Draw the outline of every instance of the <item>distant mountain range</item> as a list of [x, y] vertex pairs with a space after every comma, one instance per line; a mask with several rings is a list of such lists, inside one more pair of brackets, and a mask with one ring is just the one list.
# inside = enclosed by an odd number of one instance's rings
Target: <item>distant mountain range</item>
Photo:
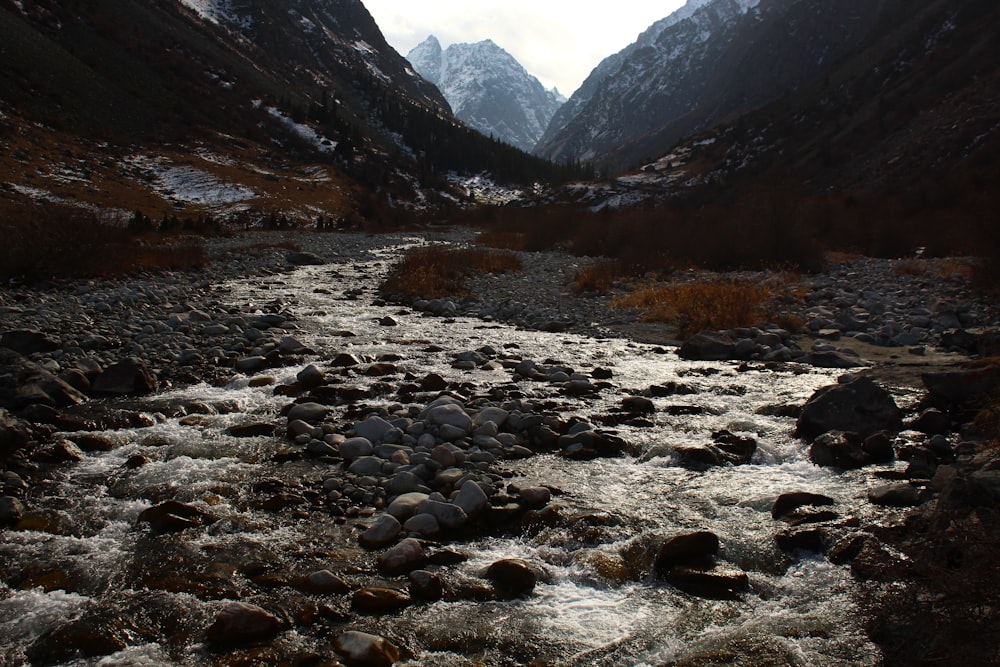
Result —
[[474, 129], [526, 151], [531, 151], [543, 134], [554, 114], [566, 100], [557, 90], [548, 90], [510, 54], [490, 40], [472, 44], [452, 44], [445, 50], [433, 35], [406, 55], [416, 72], [439, 88], [458, 118]]

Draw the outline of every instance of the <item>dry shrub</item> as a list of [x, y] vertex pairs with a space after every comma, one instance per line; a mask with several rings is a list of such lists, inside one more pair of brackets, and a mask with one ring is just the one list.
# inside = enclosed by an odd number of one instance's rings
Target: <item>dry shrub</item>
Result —
[[615, 283], [630, 275], [630, 271], [623, 263], [613, 260], [605, 260], [592, 263], [580, 269], [574, 278], [574, 292], [579, 293], [590, 293], [607, 294], [611, 292]]
[[139, 240], [123, 227], [103, 220], [93, 211], [69, 206], [6, 204], [0, 211], [0, 233], [5, 241], [0, 251], [0, 277], [36, 280], [58, 277], [85, 277], [115, 275], [144, 270], [186, 270], [208, 266], [208, 259], [201, 240], [186, 238], [164, 238], [154, 243], [148, 238]]
[[381, 293], [394, 299], [441, 298], [467, 295], [466, 280], [473, 275], [485, 273], [492, 274], [522, 269], [522, 261], [513, 253], [476, 248], [457, 248], [441, 245], [432, 245], [411, 249], [402, 259], [393, 266], [380, 288]]
[[929, 268], [926, 262], [918, 259], [909, 259], [894, 263], [892, 269], [893, 273], [898, 276], [905, 276], [916, 277], [923, 276], [929, 273]]
[[763, 285], [746, 282], [720, 280], [716, 281], [650, 287], [638, 290], [613, 302], [614, 307], [637, 309], [644, 319], [670, 323], [678, 328], [678, 336], [686, 339], [698, 331], [726, 329], [756, 325], [771, 318], [773, 311], [773, 292]]
[[500, 230], [487, 230], [479, 233], [476, 239], [476, 243], [486, 247], [516, 251], [522, 251], [526, 249], [527, 239], [525, 233], [511, 232]]

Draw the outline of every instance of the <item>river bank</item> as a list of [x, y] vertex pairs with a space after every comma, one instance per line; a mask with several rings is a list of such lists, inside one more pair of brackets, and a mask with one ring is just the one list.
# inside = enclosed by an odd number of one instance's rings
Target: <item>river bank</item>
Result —
[[[344, 234], [263, 235], [211, 241], [212, 266], [200, 275], [172, 274], [5, 289], [0, 299], [0, 330], [38, 332], [8, 339], [24, 355], [5, 359], [4, 401], [19, 408], [5, 435], [4, 495], [10, 508], [0, 554], [5, 566], [0, 621], [12, 638], [3, 655], [44, 664], [69, 663], [81, 649], [126, 660], [235, 664], [258, 655], [310, 664], [352, 659], [345, 642], [393, 653], [354, 631], [380, 636], [420, 664], [520, 664], [538, 656], [554, 664], [668, 664], [710, 659], [748, 641], [768, 615], [774, 618], [748, 657], [784, 664], [804, 650], [819, 664], [876, 664], [878, 650], [859, 636], [858, 600], [901, 559], [881, 560], [908, 511], [870, 500], [888, 480], [917, 490], [925, 512], [943, 495], [955, 499], [950, 470], [989, 470], [988, 460], [951, 419], [943, 434], [906, 431], [893, 439], [897, 457], [879, 467], [837, 474], [811, 464], [805, 442], [793, 436], [795, 414], [816, 389], [836, 383], [840, 370], [763, 358], [792, 348], [793, 338], [762, 329], [748, 359], [717, 362], [680, 361], [664, 343], [668, 335], [568, 288], [580, 260], [555, 253], [526, 256], [526, 272], [475, 281], [471, 299], [455, 300], [443, 317], [383, 302], [376, 283], [402, 245], [433, 240], [464, 242], [470, 233], [460, 230], [423, 236], [375, 237]], [[816, 328], [818, 346], [870, 345], [887, 351], [885, 369], [911, 359], [951, 366], [969, 355], [937, 350], [949, 312], [967, 326], [990, 323], [991, 314], [958, 283], [906, 282], [874, 259], [862, 290], [853, 264], [822, 277], [801, 315]], [[661, 556], [666, 542], [694, 531], [714, 533], [722, 549], [700, 555], [714, 593], [737, 593], [734, 601], [699, 602]], [[835, 509], [786, 515], [773, 509], [778, 496], [805, 490], [830, 499]], [[924, 393], [910, 384], [891, 387], [910, 424]], [[237, 629], [264, 628], [231, 648], [210, 628], [230, 619]], [[883, 348], [863, 337], [913, 335], [914, 344]], [[496, 636], [487, 619], [515, 612], [523, 618]], [[704, 458], [750, 446], [740, 466]], [[122, 609], [144, 607], [146, 624], [121, 623]], [[819, 622], [822, 586], [831, 587], [836, 605]], [[928, 297], [956, 303], [950, 310], [928, 308]], [[859, 565], [830, 567], [830, 551]], [[121, 576], [85, 567], [99, 550], [98, 562]], [[651, 624], [665, 615], [687, 631]], [[728, 629], [720, 638], [706, 629], [724, 619]], [[507, 584], [487, 571], [503, 561]], [[28, 625], [18, 614], [30, 607], [39, 621]], [[891, 282], [892, 298], [872, 296]]]

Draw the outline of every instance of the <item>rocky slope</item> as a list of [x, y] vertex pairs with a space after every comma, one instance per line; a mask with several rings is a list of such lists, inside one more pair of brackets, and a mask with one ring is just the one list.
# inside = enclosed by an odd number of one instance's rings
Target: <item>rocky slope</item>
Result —
[[556, 90], [548, 90], [510, 54], [490, 40], [472, 44], [453, 44], [443, 51], [436, 37], [431, 36], [406, 55], [417, 72], [440, 89], [456, 116], [474, 129], [526, 151], [531, 151], [541, 137], [553, 116], [565, 100]]

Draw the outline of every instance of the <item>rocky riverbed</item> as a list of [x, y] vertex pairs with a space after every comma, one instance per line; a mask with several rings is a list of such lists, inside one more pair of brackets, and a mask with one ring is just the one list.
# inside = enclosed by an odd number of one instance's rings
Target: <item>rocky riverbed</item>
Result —
[[[671, 334], [609, 308], [607, 298], [573, 294], [569, 286], [581, 260], [556, 253], [526, 254], [524, 273], [477, 279], [468, 298], [396, 306], [377, 297], [377, 281], [402, 246], [430, 241], [465, 242], [471, 235], [462, 230], [392, 237], [339, 234], [264, 234], [211, 241], [212, 267], [199, 274], [166, 274], [6, 288], [0, 294], [3, 493], [0, 503], [0, 616], [6, 661], [40, 664], [154, 663], [417, 664], [644, 664], [713, 660], [742, 645], [750, 663], [791, 664], [804, 653], [812, 664], [878, 664], [880, 650], [865, 638], [861, 603], [876, 611], [890, 596], [870, 594], [909, 577], [912, 533], [898, 529], [910, 508], [927, 517], [947, 499], [968, 526], [989, 524], [997, 487], [991, 454], [970, 424], [974, 385], [996, 386], [995, 367], [960, 370], [958, 363], [993, 353], [995, 314], [956, 278], [899, 271], [888, 261], [855, 258], [816, 278], [799, 310], [806, 329], [796, 333], [773, 327], [704, 334], [704, 346], [682, 352], [666, 344]], [[936, 371], [927, 390], [912, 383], [916, 372]], [[971, 550], [953, 575], [984, 560]], [[684, 630], [652, 623], [666, 617]]]

